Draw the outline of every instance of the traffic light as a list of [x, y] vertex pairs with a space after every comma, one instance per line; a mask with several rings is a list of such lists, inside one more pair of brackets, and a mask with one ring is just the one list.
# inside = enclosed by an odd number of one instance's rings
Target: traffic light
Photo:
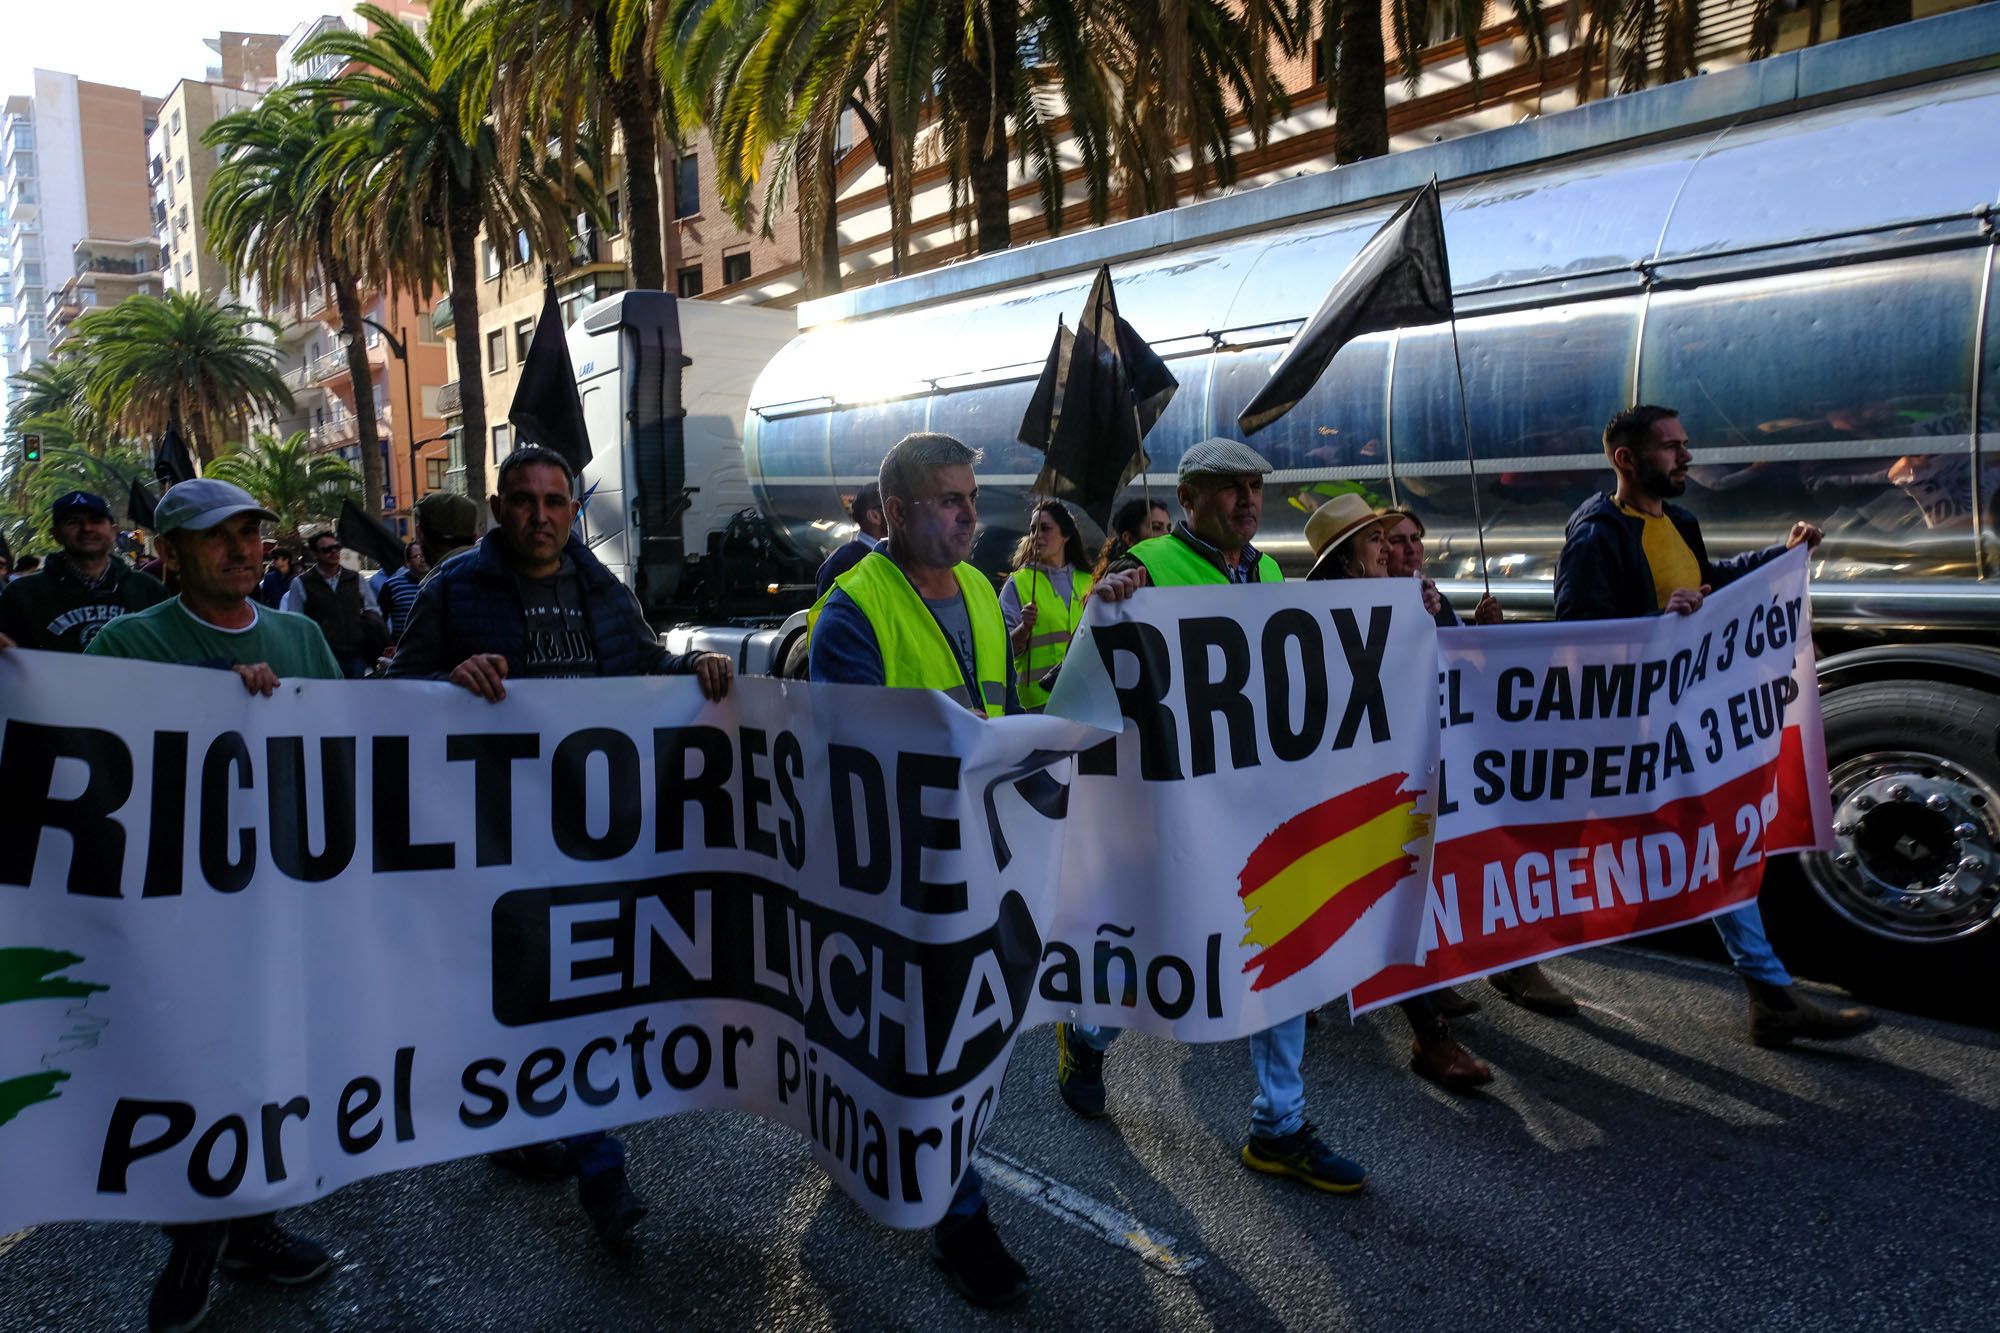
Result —
[[26, 434], [22, 436], [25, 461], [31, 463], [38, 462], [41, 457], [41, 451], [42, 437], [38, 434]]

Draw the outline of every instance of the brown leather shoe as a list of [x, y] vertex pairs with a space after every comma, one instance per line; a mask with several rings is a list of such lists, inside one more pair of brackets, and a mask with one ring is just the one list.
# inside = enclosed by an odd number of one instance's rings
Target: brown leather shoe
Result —
[[1533, 963], [1492, 974], [1487, 980], [1504, 996], [1516, 1003], [1536, 1012], [1555, 1017], [1573, 1016], [1578, 1010], [1576, 1000], [1553, 982], [1539, 964]]
[[1877, 1026], [1878, 1019], [1871, 1011], [1857, 1006], [1833, 1007], [1792, 986], [1778, 986], [1744, 978], [1750, 994], [1750, 1038], [1757, 1047], [1782, 1048], [1795, 1039], [1839, 1041], [1864, 1033]]
[[1446, 1018], [1460, 1018], [1479, 1011], [1482, 1007], [1481, 1003], [1453, 987], [1447, 986], [1427, 993], [1435, 1011]]
[[1491, 1082], [1494, 1076], [1490, 1066], [1470, 1053], [1445, 1030], [1427, 1037], [1419, 1036], [1413, 1043], [1410, 1067], [1418, 1075], [1451, 1091], [1467, 1092]]

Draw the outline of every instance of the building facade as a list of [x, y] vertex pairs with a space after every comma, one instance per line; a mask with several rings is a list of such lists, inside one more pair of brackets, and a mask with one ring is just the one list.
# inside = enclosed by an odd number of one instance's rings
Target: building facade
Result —
[[[89, 305], [127, 287], [134, 291], [159, 280], [157, 264], [144, 264], [144, 252], [152, 248], [152, 211], [146, 183], [146, 141], [155, 124], [160, 102], [131, 89], [92, 83], [64, 73], [35, 70], [33, 94], [9, 97], [0, 113], [0, 230], [7, 256], [7, 304], [0, 308], [0, 345], [6, 356], [0, 371], [10, 380], [50, 354], [52, 310], [63, 330]], [[10, 382], [8, 401], [17, 395]]]
[[227, 275], [208, 247], [203, 213], [209, 182], [220, 160], [219, 151], [203, 146], [202, 137], [219, 116], [255, 106], [261, 95], [255, 91], [186, 79], [175, 86], [161, 104], [157, 125], [150, 138], [147, 177], [152, 193], [152, 218], [166, 289], [214, 298], [223, 296], [228, 287]]

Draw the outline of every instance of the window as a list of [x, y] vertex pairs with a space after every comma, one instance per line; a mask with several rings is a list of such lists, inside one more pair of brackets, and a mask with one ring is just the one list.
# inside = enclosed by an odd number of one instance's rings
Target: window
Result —
[[608, 216], [609, 223], [608, 234], [614, 236], [620, 234], [622, 230], [622, 200], [620, 191], [613, 191], [608, 194], [607, 200]]
[[491, 330], [487, 336], [487, 360], [489, 373], [498, 373], [506, 368], [505, 335], [502, 330]]
[[525, 362], [534, 329], [534, 320], [524, 319], [516, 322], [513, 329], [514, 339], [514, 353], [517, 364]]
[[182, 204], [176, 218], [176, 229], [186, 231], [191, 225], [190, 205]]
[[683, 299], [691, 299], [701, 296], [703, 289], [703, 270], [699, 264], [680, 268], [676, 274], [676, 285], [677, 295]]
[[532, 256], [532, 250], [527, 233], [523, 230], [517, 230], [514, 242], [514, 257], [516, 266], [524, 266], [528, 264]]
[[439, 409], [439, 397], [442, 385], [422, 385], [419, 389], [420, 415], [428, 418], [441, 419], [442, 415]]
[[419, 343], [435, 345], [441, 344], [444, 340], [443, 334], [436, 324], [434, 319], [420, 317], [417, 321], [417, 339]]
[[183, 277], [192, 275], [193, 261], [193, 253], [191, 249], [183, 257], [181, 268]]
[[186, 176], [186, 159], [184, 158], [177, 158], [175, 162], [175, 180], [184, 180]]
[[490, 240], [481, 240], [482, 276], [487, 279], [498, 278], [501, 269], [498, 253]]
[[732, 254], [725, 254], [723, 258], [723, 282], [725, 286], [748, 280], [751, 275], [751, 258], [747, 250]]
[[180, 111], [176, 109], [171, 118], [171, 133], [176, 135], [180, 133], [182, 128], [182, 115]]
[[677, 220], [698, 216], [700, 212], [698, 159], [697, 154], [689, 153], [679, 158], [675, 164], [674, 187], [674, 215]]
[[494, 461], [504, 460], [511, 450], [511, 427], [507, 424], [503, 423], [491, 427], [491, 435]]
[[425, 487], [429, 492], [444, 488], [447, 459], [434, 457], [425, 460]]

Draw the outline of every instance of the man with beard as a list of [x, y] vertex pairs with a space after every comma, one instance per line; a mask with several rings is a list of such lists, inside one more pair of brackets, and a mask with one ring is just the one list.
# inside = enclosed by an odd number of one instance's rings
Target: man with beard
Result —
[[[1570, 519], [1555, 578], [1556, 617], [1560, 620], [1613, 619], [1667, 613], [1690, 615], [1700, 611], [1705, 596], [1801, 544], [1815, 548], [1823, 534], [1815, 524], [1797, 521], [1783, 542], [1721, 561], [1710, 560], [1695, 516], [1669, 501], [1683, 495], [1692, 461], [1688, 435], [1673, 408], [1640, 404], [1614, 415], [1604, 431], [1604, 450], [1618, 477], [1615, 492], [1588, 499]], [[1794, 1039], [1839, 1040], [1870, 1030], [1877, 1020], [1866, 1009], [1830, 1007], [1797, 990], [1768, 940], [1756, 901], [1712, 919], [1750, 995], [1750, 1036], [1759, 1046], [1784, 1046]]]

